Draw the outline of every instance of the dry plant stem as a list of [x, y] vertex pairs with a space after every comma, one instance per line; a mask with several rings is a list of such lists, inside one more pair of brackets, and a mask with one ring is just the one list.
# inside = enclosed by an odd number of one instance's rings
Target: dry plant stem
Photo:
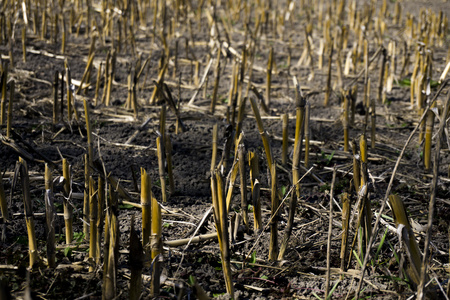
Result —
[[268, 167], [270, 170], [274, 170], [272, 168], [272, 164], [273, 162], [271, 149], [269, 139], [266, 132], [265, 132], [260, 114], [259, 110], [254, 99], [250, 99], [251, 104], [255, 117], [262, 140], [266, 155], [268, 163]]
[[110, 105], [111, 94], [112, 88], [112, 83], [115, 77], [115, 67], [116, 55], [116, 51], [113, 49], [112, 51], [110, 64], [109, 65], [109, 71], [108, 78], [106, 86], [106, 94], [105, 105], [108, 106]]
[[214, 123], [213, 128], [212, 149], [212, 157], [211, 161], [210, 174], [212, 175], [214, 172], [216, 166], [217, 154], [217, 149], [218, 131], [218, 125]]
[[353, 180], [355, 191], [358, 191], [360, 187], [360, 165], [359, 156], [357, 153], [357, 145], [355, 140], [353, 138], [352, 143], [353, 163]]
[[59, 120], [62, 121], [63, 121], [64, 111], [64, 72], [61, 72], [61, 78], [60, 101], [60, 113]]
[[104, 84], [102, 97], [101, 101], [102, 103], [106, 104], [106, 98], [108, 82], [108, 78], [111, 66], [111, 51], [108, 51], [105, 60], [105, 65], [104, 80]]
[[242, 127], [242, 123], [244, 119], [245, 115], [245, 107], [247, 98], [243, 98], [240, 102], [239, 104], [238, 111], [238, 119], [236, 124], [235, 131], [234, 144], [236, 149], [235, 149], [237, 152], [238, 143], [239, 145], [238, 140], [239, 140], [243, 138], [243, 134], [241, 129]]
[[252, 195], [252, 201], [254, 216], [254, 222], [255, 230], [260, 230], [262, 223], [261, 215], [260, 192], [260, 185], [258, 180], [259, 176], [259, 166], [258, 157], [256, 152], [249, 152], [250, 178], [251, 183]]
[[432, 138], [434, 123], [434, 112], [430, 110], [427, 112], [426, 119], [426, 123], [425, 138], [423, 154], [424, 166], [426, 172], [430, 171], [431, 167], [431, 154]]
[[241, 203], [241, 210], [244, 223], [244, 224], [248, 230], [249, 223], [248, 212], [247, 189], [247, 177], [245, 159], [245, 149], [244, 144], [241, 143], [238, 147], [238, 159], [240, 178]]
[[8, 65], [4, 64], [2, 68], [3, 72], [2, 71], [1, 82], [1, 94], [2, 92], [1, 98], [1, 102], [0, 121], [0, 125], [4, 125], [6, 120], [5, 115], [6, 117], [6, 113], [5, 106], [6, 108], [7, 88], [7, 81], [8, 69]]
[[269, 256], [269, 260], [273, 261], [277, 260], [278, 254], [278, 213], [277, 215], [279, 205], [279, 201], [277, 188], [276, 165], [275, 161], [272, 165], [271, 176], [271, 210], [270, 233]]
[[367, 171], [368, 156], [367, 141], [365, 135], [361, 135], [360, 140], [360, 144], [361, 174], [361, 186], [358, 193], [362, 193], [361, 206], [360, 210], [362, 213], [361, 225], [364, 231], [363, 237], [364, 245], [364, 250], [369, 252], [368, 245], [367, 247], [372, 231], [372, 219], [371, 204], [368, 198], [368, 169]]
[[370, 103], [371, 109], [370, 108], [371, 114], [371, 149], [375, 149], [376, 135], [376, 104], [374, 99], [371, 99]]
[[22, 58], [24, 63], [26, 63], [26, 27], [23, 27], [22, 30]]
[[97, 264], [96, 260], [97, 252], [97, 196], [94, 190], [94, 180], [91, 176], [89, 179], [89, 193], [90, 191], [89, 200], [89, 215], [90, 227], [89, 260], [90, 260], [89, 271], [92, 272], [96, 269], [96, 264]]
[[274, 58], [273, 48], [270, 49], [268, 64], [267, 67], [267, 76], [265, 101], [266, 107], [270, 107], [270, 98], [271, 86], [271, 82], [273, 63], [273, 56]]
[[89, 206], [90, 187], [89, 184], [90, 172], [88, 159], [88, 155], [84, 153], [84, 168], [85, 166], [84, 175], [84, 191], [83, 212], [83, 232], [85, 236], [84, 237], [85, 240], [89, 240]]
[[168, 241], [164, 241], [164, 245], [170, 247], [176, 247], [185, 245], [193, 243], [198, 243], [210, 240], [215, 239], [218, 237], [218, 232], [213, 232], [215, 233], [211, 233], [183, 239], [174, 240]]
[[25, 161], [19, 156], [19, 160], [16, 165], [16, 173], [20, 173], [21, 182], [23, 193], [24, 209], [26, 225], [28, 234], [29, 252], [30, 264], [30, 268], [33, 268], [34, 264], [38, 262], [39, 258], [38, 256], [37, 243], [35, 233], [35, 227], [34, 220], [32, 203], [32, 199], [30, 193], [30, 185], [27, 165]]
[[172, 153], [172, 145], [170, 135], [166, 135], [165, 142], [165, 152], [166, 156], [167, 168], [169, 187], [169, 193], [172, 194], [175, 192], [175, 186], [173, 172]]
[[401, 236], [401, 242], [405, 247], [406, 253], [411, 265], [406, 271], [411, 282], [415, 286], [419, 285], [420, 279], [420, 271], [422, 260], [422, 255], [416, 240], [415, 235], [411, 227], [408, 217], [406, 209], [399, 195], [389, 195], [389, 201], [391, 205], [397, 229], [401, 234], [399, 234], [399, 239]]
[[70, 167], [65, 157], [62, 161], [62, 165], [64, 181], [64, 202], [63, 200], [64, 212], [65, 229], [66, 239], [66, 244], [70, 244], [73, 240], [72, 215], [73, 214], [71, 204], [70, 206], [71, 194], [71, 182]]
[[15, 82], [13, 79], [10, 84], [10, 97], [8, 106], [7, 123], [7, 128], [6, 137], [9, 139], [11, 136], [12, 120], [13, 116], [12, 113], [14, 100], [15, 86]]
[[219, 207], [219, 224], [216, 224], [216, 227], [220, 227], [221, 240], [221, 244], [222, 264], [226, 285], [227, 293], [234, 299], [234, 289], [232, 279], [232, 274], [230, 261], [230, 257], [228, 225], [228, 220], [226, 202], [224, 198], [223, 180], [220, 174], [216, 172], [217, 190], [217, 203]]
[[166, 187], [165, 177], [164, 158], [164, 148], [161, 140], [162, 138], [161, 137], [157, 137], [156, 141], [157, 147], [158, 165], [159, 169], [159, 173], [161, 188], [161, 193], [162, 201], [163, 203], [167, 202]]
[[310, 125], [309, 127], [310, 121], [310, 105], [308, 102], [305, 107], [304, 135], [305, 139], [305, 148], [304, 165], [307, 169], [309, 166], [309, 155], [310, 135]]
[[[391, 178], [389, 182], [387, 190], [380, 209], [377, 216], [375, 223], [372, 230], [372, 234], [368, 245], [368, 249], [371, 249], [374, 241], [374, 236], [376, 236], [381, 217], [381, 215], [384, 210], [388, 200], [396, 173], [401, 160], [406, 150], [406, 149], [421, 123], [424, 119], [428, 110], [430, 109], [430, 107], [435, 101], [449, 81], [447, 79], [441, 86], [422, 115], [418, 122], [418, 123], [411, 133], [406, 142], [397, 160], [392, 173]], [[365, 270], [370, 256], [370, 251], [367, 251], [365, 255], [363, 264], [355, 294], [356, 299], [359, 299], [359, 294], [361, 290], [362, 284], [364, 277]], [[448, 107], [448, 98], [446, 104]]]
[[296, 77], [293, 77], [295, 87], [296, 105], [296, 125], [294, 145], [294, 151], [292, 165], [292, 181], [295, 186], [295, 193], [292, 193], [290, 200], [289, 207], [289, 212], [288, 221], [282, 243], [281, 244], [279, 253], [278, 260], [282, 260], [288, 244], [292, 231], [294, 223], [295, 212], [297, 208], [297, 201], [300, 196], [300, 185], [295, 183], [299, 182], [300, 176], [299, 167], [302, 149], [304, 117], [305, 109], [305, 99], [302, 94], [300, 86]]
[[94, 99], [94, 105], [97, 106], [98, 104], [99, 97], [99, 93], [101, 78], [103, 67], [103, 62], [101, 62], [98, 69], [97, 74], [96, 83]]
[[3, 222], [5, 222], [9, 220], [9, 216], [7, 202], [2, 180], [2, 176], [0, 174], [0, 207], [3, 219]]
[[226, 202], [227, 212], [229, 212], [231, 208], [231, 201], [233, 196], [233, 192], [235, 183], [239, 169], [239, 164], [235, 161], [229, 173], [227, 180], [228, 183], [229, 181], [229, 185], [228, 190], [226, 196]]
[[328, 106], [331, 90], [331, 76], [332, 64], [333, 48], [334, 43], [331, 43], [330, 48], [330, 53], [328, 63], [328, 67], [326, 87], [324, 102], [324, 106]]
[[326, 276], [325, 295], [325, 299], [328, 299], [329, 295], [330, 282], [330, 278], [331, 256], [331, 241], [332, 237], [333, 217], [333, 204], [334, 190], [336, 175], [336, 165], [333, 170], [332, 180], [330, 188], [330, 198], [329, 219], [328, 237], [327, 242], [327, 272]]
[[66, 80], [66, 84], [67, 104], [67, 115], [69, 123], [72, 121], [72, 98], [73, 96], [71, 88], [71, 75], [70, 68], [69, 68], [67, 60], [65, 62]]
[[129, 264], [131, 273], [130, 284], [130, 300], [136, 300], [140, 299], [142, 291], [142, 279], [143, 259], [144, 261], [143, 252], [143, 248], [138, 235], [134, 227], [134, 216], [133, 214], [131, 221], [130, 241], [130, 245]]
[[350, 215], [350, 201], [349, 196], [347, 193], [343, 193], [342, 195], [341, 193], [342, 209], [342, 231], [343, 231], [342, 235], [341, 250], [340, 254], [341, 264], [341, 269], [344, 273], [347, 270], [345, 262], [346, 252], [347, 254], [348, 240], [349, 225]]
[[100, 264], [101, 254], [102, 235], [103, 229], [103, 222], [104, 216], [103, 211], [105, 207], [105, 181], [104, 177], [100, 176], [98, 176], [98, 185], [97, 212], [97, 245], [96, 262]]
[[449, 113], [450, 107], [450, 92], [448, 94], [445, 106], [441, 116], [436, 143], [435, 155], [433, 169], [433, 178], [431, 186], [431, 192], [428, 213], [428, 218], [426, 235], [424, 249], [424, 254], [421, 267], [420, 279], [420, 283], [418, 288], [418, 292], [417, 299], [422, 300], [424, 297], [424, 287], [427, 280], [427, 273], [426, 275], [428, 264], [429, 250], [431, 238], [432, 229], [434, 213], [436, 201], [436, 196], [437, 186], [439, 178], [439, 166], [440, 158], [441, 142], [445, 127], [446, 127], [446, 120]]
[[57, 124], [58, 120], [58, 86], [59, 72], [57, 71], [55, 71], [53, 86], [53, 114], [52, 123], [53, 127]]
[[107, 256], [106, 254], [104, 259], [108, 261], [105, 264], [107, 267], [104, 278], [104, 290], [103, 299], [111, 299], [111, 300], [116, 298], [117, 274], [117, 261], [118, 235], [118, 221], [116, 216], [113, 212], [109, 217], [108, 225], [108, 229], [109, 233], [108, 236], [109, 238]]
[[347, 93], [344, 97], [344, 111], [343, 120], [344, 140], [344, 151], [347, 152], [349, 147], [349, 134], [348, 130], [349, 124], [349, 116], [348, 112], [349, 108], [349, 98], [350, 96], [348, 91]]
[[55, 261], [56, 263], [55, 255], [56, 251], [55, 242], [55, 228], [56, 210], [54, 204], [53, 190], [53, 186], [51, 170], [47, 164], [45, 164], [45, 202], [46, 212], [47, 240], [46, 238], [47, 244], [46, 246], [47, 250], [47, 262], [49, 268], [53, 268], [56, 266]]
[[160, 288], [160, 277], [162, 269], [161, 270], [162, 252], [162, 242], [161, 235], [162, 231], [161, 212], [161, 208], [156, 199], [153, 196], [151, 200], [152, 204], [152, 215], [151, 238], [151, 254], [153, 262], [152, 271], [151, 288], [150, 292], [152, 296], [158, 296]]
[[287, 162], [288, 142], [288, 129], [289, 115], [287, 114], [283, 114], [282, 117], [282, 128], [283, 130], [282, 135], [283, 139], [282, 146], [282, 165], [285, 166]]
[[[76, 89], [76, 94], [79, 94], [82, 89], [84, 88], [84, 84], [87, 80], [89, 74], [92, 67], [93, 62], [95, 57], [95, 52], [93, 52], [93, 53], [89, 55], [86, 67], [81, 79], [80, 84], [77, 90]], [[87, 82], [86, 85], [89, 86], [89, 83]]]
[[383, 102], [382, 101], [382, 97], [384, 85], [385, 68], [386, 64], [387, 57], [387, 53], [386, 49], [382, 46], [382, 51], [381, 49], [382, 57], [382, 61], [380, 69], [379, 79], [378, 92], [378, 96], [377, 98], [379, 103]]
[[220, 76], [220, 56], [221, 52], [222, 51], [218, 50], [217, 59], [217, 63], [215, 73], [215, 78], [213, 92], [211, 99], [210, 111], [212, 115], [213, 114], [214, 114], [217, 101], [217, 95], [219, 86]]
[[151, 258], [150, 251], [150, 244], [151, 222], [151, 181], [149, 176], [144, 168], [141, 168], [141, 196], [142, 218], [142, 244], [144, 251], [144, 262], [149, 262], [150, 256]]

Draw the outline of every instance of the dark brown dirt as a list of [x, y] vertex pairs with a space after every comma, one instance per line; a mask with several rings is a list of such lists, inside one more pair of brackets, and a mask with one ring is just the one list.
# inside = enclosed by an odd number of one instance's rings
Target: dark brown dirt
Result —
[[[61, 40], [53, 43], [50, 35], [41, 41], [28, 27], [26, 63], [22, 61], [21, 33], [22, 23], [17, 23], [13, 50], [15, 64], [7, 78], [16, 82], [12, 139], [31, 155], [27, 160], [31, 182], [30, 186], [35, 214], [44, 212], [44, 161], [55, 162], [54, 177], [61, 176], [61, 157], [67, 158], [72, 167], [74, 193], [82, 193], [84, 189], [83, 155], [88, 152], [82, 98], [90, 103], [95, 145], [95, 158], [103, 161], [107, 171], [112, 173], [139, 204], [140, 168], [145, 168], [152, 177], [153, 191], [159, 201], [161, 196], [156, 145], [162, 101], [149, 105], [163, 50], [162, 41], [157, 38], [153, 44], [151, 26], [136, 31], [137, 51], [143, 61], [149, 57], [148, 80], [138, 88], [139, 113], [137, 118], [123, 106], [127, 98], [127, 78], [129, 67], [134, 70], [138, 56], [132, 54], [131, 42], [124, 43], [118, 57], [111, 106], [94, 105], [97, 64], [92, 74], [91, 86], [74, 99], [81, 120], [68, 123], [67, 116], [52, 129], [52, 82], [55, 71], [63, 72], [65, 56], [71, 69], [72, 78], [80, 80], [86, 65], [90, 42], [83, 29], [78, 37], [73, 26], [64, 55], [60, 54]], [[254, 64], [266, 68], [270, 46], [274, 48], [276, 71], [272, 78], [273, 89], [269, 114], [263, 114], [264, 126], [269, 135], [275, 160], [281, 166], [282, 113], [289, 113], [289, 136], [293, 138], [295, 130], [295, 109], [292, 76], [297, 76], [311, 106], [311, 164], [317, 179], [309, 175], [302, 180], [302, 196], [296, 209], [295, 225], [285, 258], [282, 262], [268, 262], [270, 229], [266, 226], [261, 232], [254, 232], [252, 213], [249, 233], [240, 232], [231, 250], [235, 297], [241, 299], [313, 299], [315, 294], [324, 298], [326, 269], [329, 195], [333, 166], [338, 170], [334, 193], [336, 203], [340, 203], [340, 194], [352, 188], [352, 155], [343, 151], [342, 109], [338, 88], [334, 88], [328, 108], [323, 106], [327, 59], [322, 70], [315, 69], [315, 78], [309, 82], [310, 69], [306, 66], [295, 66], [303, 51], [306, 10], [316, 19], [311, 7], [299, 12], [298, 2], [292, 20], [276, 34], [269, 28], [260, 40]], [[227, 125], [226, 110], [234, 57], [231, 52], [221, 60], [222, 70], [216, 114], [209, 113], [215, 71], [209, 71], [206, 98], [201, 90], [192, 106], [187, 105], [194, 92], [193, 66], [181, 59], [200, 60], [200, 78], [209, 62], [209, 28], [205, 12], [200, 26], [192, 10], [186, 8], [192, 26], [195, 45], [190, 45], [192, 53], [186, 53], [184, 36], [190, 39], [189, 26], [176, 27], [179, 38], [171, 37], [167, 42], [173, 56], [175, 41], [179, 41], [179, 69], [173, 78], [173, 64], [169, 65], [166, 81], [180, 106], [180, 114], [187, 131], [175, 133], [175, 114], [168, 109], [167, 130], [173, 145], [175, 191], [163, 205], [169, 212], [163, 214], [163, 238], [167, 241], [191, 237], [211, 205], [210, 173], [213, 124], [219, 124], [219, 160], [222, 154]], [[19, 155], [12, 147], [0, 143], [0, 169], [12, 219], [1, 226], [4, 239], [0, 243], [0, 278], [13, 298], [23, 298], [27, 287], [35, 299], [101, 299], [102, 268], [89, 274], [87, 244], [81, 237], [71, 248], [71, 254], [67, 255], [64, 239], [64, 223], [61, 216], [57, 226], [58, 239], [57, 270], [50, 270], [42, 264], [28, 271], [27, 231], [24, 219], [21, 186], [12, 191], [13, 172]], [[397, 157], [418, 121], [416, 110], [410, 107], [409, 88], [397, 83], [387, 97], [387, 105], [377, 104], [376, 148], [369, 150], [370, 198], [373, 210], [378, 214]], [[226, 297], [219, 247], [216, 239], [186, 246], [165, 249], [161, 298], [193, 298], [193, 290], [188, 284], [189, 276], [194, 276], [210, 297]], [[401, 271], [408, 259], [396, 233], [388, 230], [377, 260], [373, 260], [368, 268], [361, 297], [383, 299], [404, 299], [415, 293]], [[416, 134], [407, 148], [391, 191], [401, 196], [413, 221], [421, 225], [426, 224], [431, 182], [431, 175], [423, 171], [422, 147]], [[433, 277], [446, 288], [447, 280], [450, 179], [447, 172], [450, 161], [448, 146], [441, 153], [436, 211], [432, 231], [432, 258], [429, 269]], [[270, 216], [270, 182], [265, 153], [251, 107], [247, 101], [242, 129], [246, 150], [258, 152], [261, 173], [263, 226], [268, 224]], [[136, 228], [141, 229], [140, 209], [120, 205], [120, 251], [117, 280], [118, 299], [126, 299], [129, 293], [129, 238], [131, 217], [136, 215]], [[339, 282], [332, 298], [353, 297], [360, 265], [353, 257], [349, 272], [341, 276], [336, 272], [331, 275], [332, 285]], [[450, 15], [449, 3], [442, 1], [401, 1], [404, 16], [409, 13], [419, 16], [422, 7]], [[334, 225], [332, 235], [331, 268], [340, 268], [341, 222], [340, 206], [335, 205]], [[444, 45], [433, 47], [433, 80], [437, 80], [448, 61], [448, 30]], [[241, 53], [244, 46], [244, 27], [242, 17], [238, 20], [222, 20], [232, 24], [231, 46]], [[35, 224], [40, 256], [45, 257], [45, 218], [36, 214]], [[288, 165], [278, 169], [278, 188], [288, 192], [292, 184], [290, 159]], [[350, 128], [350, 138], [359, 138], [363, 131], [365, 113], [357, 109], [354, 126]], [[82, 200], [73, 199], [76, 236], [82, 232]], [[104, 44], [97, 39], [96, 62], [104, 62], [112, 43], [109, 37]], [[375, 60], [370, 76], [372, 82], [371, 97], [376, 99], [380, 60]], [[400, 36], [401, 28], [388, 22], [383, 46]], [[387, 226], [395, 226], [388, 208], [373, 250], [375, 253]], [[196, 235], [216, 232], [213, 217], [210, 213]], [[266, 73], [254, 70], [252, 81], [263, 95]], [[280, 241], [286, 226], [288, 212], [288, 199], [280, 208]], [[239, 179], [234, 191], [230, 216], [240, 213]], [[124, 144], [147, 118], [151, 118], [147, 127], [138, 134], [130, 146]], [[62, 212], [62, 186], [55, 185], [58, 214]], [[363, 77], [356, 81], [358, 92], [358, 107], [362, 107]], [[314, 47], [317, 52], [322, 29], [313, 28]], [[7, 62], [8, 44], [3, 40], [0, 46], [3, 60]], [[342, 55], [344, 60], [356, 37], [351, 31], [347, 48]], [[149, 297], [149, 281], [144, 279], [143, 298]], [[378, 47], [370, 36], [369, 52], [372, 56]], [[422, 251], [425, 232], [415, 232]], [[388, 1], [388, 21], [393, 13], [394, 1]], [[439, 106], [446, 100], [446, 88], [438, 98]], [[333, 63], [332, 85], [336, 86], [336, 64]], [[345, 88], [352, 82], [352, 75], [343, 79]], [[279, 1], [277, 12], [285, 9], [285, 1]], [[222, 14], [228, 8], [224, 4], [216, 9]], [[411, 63], [405, 74], [409, 79], [413, 67]], [[253, 264], [241, 265], [247, 255]], [[69, 264], [77, 264], [81, 269], [64, 268]], [[292, 67], [287, 64], [289, 51], [292, 55]], [[353, 240], [355, 229], [354, 225], [349, 236]], [[177, 89], [178, 76], [183, 85]], [[366, 1], [358, 1], [360, 10]], [[431, 96], [437, 93], [437, 87], [432, 89]], [[176, 13], [167, 9], [168, 17]], [[352, 191], [353, 205], [357, 194]], [[190, 1], [195, 9], [198, 1]], [[103, 95], [103, 79], [99, 90]], [[150, 275], [150, 270], [145, 269], [143, 274]], [[7, 129], [2, 125], [2, 136]], [[52, 57], [43, 52], [61, 56]], [[222, 23], [219, 31], [224, 35]]]

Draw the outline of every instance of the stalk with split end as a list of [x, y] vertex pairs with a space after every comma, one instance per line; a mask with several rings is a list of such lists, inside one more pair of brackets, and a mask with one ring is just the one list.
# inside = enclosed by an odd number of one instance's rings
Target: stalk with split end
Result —
[[158, 296], [160, 288], [160, 277], [162, 269], [162, 240], [161, 235], [162, 231], [161, 208], [156, 199], [157, 198], [152, 197], [151, 202], [151, 212], [152, 216], [151, 227], [151, 241], [150, 239], [151, 247], [151, 256], [153, 261], [152, 276], [151, 285], [151, 289], [150, 293], [154, 296]]
[[62, 163], [63, 174], [64, 180], [64, 198], [63, 202], [64, 210], [65, 232], [66, 236], [66, 244], [70, 244], [73, 239], [73, 230], [72, 223], [73, 215], [72, 208], [70, 203], [71, 197], [71, 182], [70, 167], [67, 161], [67, 159], [63, 158]]
[[269, 139], [267, 133], [265, 132], [260, 113], [258, 108], [254, 99], [250, 99], [251, 104], [255, 117], [257, 123], [264, 147], [268, 163], [268, 166], [269, 170], [272, 170], [272, 166], [273, 162], [271, 149]]
[[241, 208], [244, 224], [248, 229], [249, 223], [248, 212], [247, 189], [247, 176], [246, 172], [245, 155], [245, 147], [243, 143], [241, 143], [238, 147], [238, 159], [240, 178], [241, 203]]
[[258, 156], [256, 152], [249, 152], [248, 157], [249, 155], [250, 176], [252, 195], [252, 201], [254, 217], [254, 225], [256, 231], [262, 228], [261, 208], [260, 197], [259, 169], [259, 161]]
[[159, 173], [161, 188], [161, 198], [163, 203], [167, 202], [166, 187], [165, 177], [164, 158], [164, 148], [161, 140], [162, 138], [161, 137], [157, 137], [156, 141], [157, 147], [158, 165], [159, 169]]
[[37, 263], [39, 259], [37, 249], [37, 243], [35, 233], [35, 226], [33, 212], [32, 201], [30, 191], [30, 185], [27, 165], [26, 161], [19, 157], [19, 160], [16, 165], [16, 172], [20, 173], [21, 182], [23, 193], [24, 209], [26, 225], [28, 234], [29, 251], [30, 265], [31, 269]]

